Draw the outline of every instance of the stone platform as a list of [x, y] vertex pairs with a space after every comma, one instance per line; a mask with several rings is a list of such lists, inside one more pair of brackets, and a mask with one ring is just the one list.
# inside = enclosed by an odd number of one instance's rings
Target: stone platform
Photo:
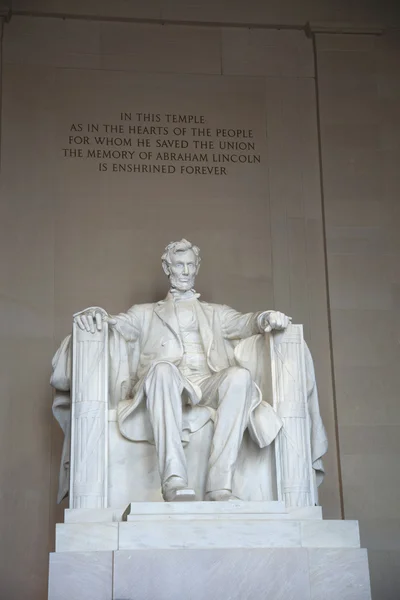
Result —
[[358, 525], [356, 521], [322, 520], [320, 507], [287, 510], [282, 502], [231, 502], [150, 503], [131, 503], [127, 509], [78, 509], [66, 511], [64, 524], [57, 525], [56, 552], [50, 555], [49, 600], [170, 600], [177, 597], [193, 600], [219, 597], [234, 600], [257, 599], [280, 600], [370, 600], [369, 571], [366, 551], [360, 548]]

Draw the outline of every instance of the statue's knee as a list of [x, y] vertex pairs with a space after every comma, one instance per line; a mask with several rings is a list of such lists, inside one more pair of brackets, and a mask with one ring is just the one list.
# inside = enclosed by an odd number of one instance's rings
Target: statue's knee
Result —
[[145, 392], [147, 396], [147, 402], [151, 401], [152, 404], [162, 403], [166, 402], [170, 405], [177, 403], [181, 403], [181, 396], [182, 388], [179, 373], [177, 369], [174, 365], [167, 363], [156, 363], [151, 369], [146, 379], [145, 386]]
[[175, 367], [172, 365], [168, 363], [164, 362], [160, 362], [153, 366], [152, 371], [154, 376], [158, 378], [170, 378], [174, 376], [175, 374]]
[[173, 385], [177, 378], [176, 368], [172, 365], [168, 363], [161, 362], [154, 365], [150, 370], [146, 379], [145, 389], [148, 392], [150, 388], [154, 387], [161, 383], [169, 386]]

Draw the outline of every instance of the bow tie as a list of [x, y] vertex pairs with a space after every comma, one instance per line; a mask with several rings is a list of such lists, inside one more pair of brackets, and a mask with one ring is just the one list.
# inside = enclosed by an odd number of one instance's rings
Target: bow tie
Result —
[[200, 297], [200, 294], [198, 293], [193, 289], [182, 292], [174, 288], [171, 288], [170, 292], [175, 302], [196, 299]]

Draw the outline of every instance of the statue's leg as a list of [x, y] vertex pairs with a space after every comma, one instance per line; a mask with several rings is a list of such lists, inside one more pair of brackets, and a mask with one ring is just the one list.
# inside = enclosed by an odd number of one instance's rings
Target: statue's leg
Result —
[[158, 466], [165, 500], [172, 500], [177, 490], [186, 489], [188, 484], [186, 460], [181, 440], [182, 430], [182, 399], [183, 383], [178, 369], [172, 364], [164, 362], [159, 362], [151, 369], [146, 379], [145, 386], [145, 391], [147, 399], [147, 409], [153, 430], [158, 459]]
[[227, 499], [231, 496], [233, 472], [245, 430], [248, 425], [252, 403], [253, 383], [250, 372], [246, 368], [231, 367], [219, 373], [212, 376], [202, 385], [203, 397], [203, 403], [210, 405], [217, 409], [214, 425], [214, 433], [209, 461], [209, 467], [206, 488], [208, 499], [221, 500]]

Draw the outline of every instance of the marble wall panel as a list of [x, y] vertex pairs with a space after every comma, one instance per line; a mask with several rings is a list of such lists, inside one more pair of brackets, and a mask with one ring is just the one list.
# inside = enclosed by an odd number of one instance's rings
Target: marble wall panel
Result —
[[400, 500], [400, 479], [398, 471], [399, 454], [386, 454], [380, 453], [341, 455], [342, 461], [343, 490], [346, 518], [360, 519], [375, 518], [380, 514], [386, 518], [394, 519], [398, 517], [398, 507]]
[[390, 518], [381, 517], [377, 516], [376, 518], [360, 519], [361, 537], [361, 543], [363, 547], [368, 546], [368, 553], [372, 553], [372, 562], [373, 562], [376, 551], [400, 552], [400, 520], [398, 517]]
[[392, 363], [379, 366], [339, 366], [335, 368], [337, 384], [337, 394], [339, 410], [338, 419], [339, 424], [343, 426], [359, 425], [364, 426], [371, 426], [400, 425], [400, 416], [398, 410], [398, 375]]
[[337, 33], [334, 35], [322, 35], [318, 36], [318, 52], [329, 51], [347, 52], [354, 51], [358, 53], [363, 52], [373, 52], [376, 48], [376, 36], [373, 35], [361, 34], [355, 36], [342, 33]]
[[[342, 79], [349, 77], [352, 78], [355, 76], [359, 79], [367, 78], [374, 75], [374, 65], [373, 54], [365, 49], [365, 37], [363, 35], [360, 40], [353, 41], [353, 48], [350, 50], [337, 48], [332, 51], [326, 48], [318, 54], [318, 67], [322, 73], [334, 73]], [[375, 35], [371, 38], [375, 41]], [[361, 43], [361, 49], [358, 47]], [[343, 42], [343, 35], [341, 41]], [[337, 42], [339, 46], [339, 39]]]
[[338, 283], [332, 288], [330, 299], [332, 309], [341, 310], [391, 311], [394, 307], [392, 287], [390, 283], [390, 264], [385, 264], [381, 257], [371, 253], [366, 256], [360, 253], [354, 254], [331, 254], [330, 261], [330, 269], [331, 275]]
[[113, 552], [92, 552], [56, 553], [50, 554], [49, 577], [49, 589], [48, 600], [82, 600], [110, 600], [112, 596], [113, 566]]
[[[217, 522], [205, 520], [194, 520], [190, 521], [172, 521], [165, 523], [159, 528], [154, 527], [154, 523], [150, 521], [119, 523], [118, 549], [151, 549], [155, 552], [159, 549], [184, 549], [188, 550], [197, 548], [210, 549], [217, 548], [232, 549], [238, 547], [249, 550], [256, 548], [290, 548], [302, 546], [300, 523], [296, 521], [252, 520], [234, 521], [222, 520]], [[72, 525], [60, 525], [69, 529]]]
[[7, 63], [18, 64], [32, 64], [54, 66], [68, 68], [101, 68], [100, 54], [101, 26], [99, 22], [84, 22], [77, 20], [65, 20], [57, 18], [42, 18], [34, 19], [24, 16], [11, 19], [6, 31], [7, 41], [4, 48], [4, 59]]
[[75, 552], [100, 552], [110, 550], [116, 550], [118, 547], [118, 523], [111, 522], [109, 523], [81, 523], [67, 524], [61, 523], [56, 525], [56, 553]]
[[367, 456], [369, 454], [391, 454], [400, 455], [400, 430], [398, 424], [393, 423], [386, 425], [381, 425], [373, 424], [368, 426], [356, 425], [341, 425], [341, 447], [344, 454], [359, 454]]
[[321, 122], [321, 131], [325, 127], [326, 123], [337, 124], [347, 123], [368, 126], [376, 124], [380, 122], [379, 111], [379, 102], [376, 82], [373, 77], [358, 77], [355, 70], [353, 76], [349, 76], [337, 79], [334, 73], [319, 72], [319, 90]]
[[102, 25], [101, 36], [102, 69], [109, 69], [147, 72], [221, 73], [220, 46], [220, 32], [218, 28], [192, 27], [187, 26], [135, 25], [135, 35], [132, 35], [132, 25], [128, 23], [106, 23]]
[[166, 600], [179, 595], [195, 600], [222, 595], [233, 600], [241, 600], [245, 598], [259, 599], [269, 597], [291, 600], [310, 600], [310, 591], [307, 550], [299, 549], [266, 549], [182, 550], [119, 551], [114, 553], [114, 597], [129, 600], [138, 597], [144, 600]]
[[400, 588], [400, 550], [369, 550], [368, 555], [371, 572], [371, 587], [373, 600], [377, 599], [392, 600], [397, 600]]
[[361, 549], [309, 549], [311, 600], [335, 600], [339, 598], [346, 600], [370, 600], [371, 596], [370, 587], [367, 552]]
[[331, 520], [317, 521], [319, 520], [312, 521], [310, 520], [301, 522], [301, 528], [302, 546], [310, 548], [360, 548], [360, 542], [359, 529], [357, 521], [352, 521], [348, 520], [344, 521]]
[[303, 31], [289, 31], [279, 32], [275, 30], [258, 29], [224, 28], [222, 32], [222, 70], [224, 74], [237, 75], [245, 74], [259, 76], [312, 77], [314, 72], [313, 58], [311, 41]]

